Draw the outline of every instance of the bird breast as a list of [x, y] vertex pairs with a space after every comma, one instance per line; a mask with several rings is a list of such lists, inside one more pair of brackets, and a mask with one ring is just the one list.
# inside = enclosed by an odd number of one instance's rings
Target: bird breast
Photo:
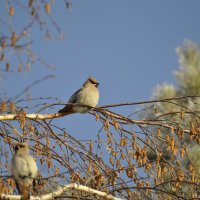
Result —
[[37, 174], [38, 169], [35, 161], [30, 155], [23, 155], [23, 157], [19, 156], [15, 156], [12, 161], [12, 172], [15, 179], [19, 185], [24, 185], [22, 186], [28, 187], [32, 184], [33, 180], [33, 178], [35, 178]]
[[[97, 88], [95, 87], [85, 87], [78, 93], [79, 97], [77, 98], [77, 102], [75, 103], [89, 106], [94, 107], [98, 104], [99, 98], [99, 92]], [[74, 108], [73, 108], [75, 112], [78, 112], [83, 113], [88, 112], [91, 108], [86, 107], [82, 106], [74, 106]]]

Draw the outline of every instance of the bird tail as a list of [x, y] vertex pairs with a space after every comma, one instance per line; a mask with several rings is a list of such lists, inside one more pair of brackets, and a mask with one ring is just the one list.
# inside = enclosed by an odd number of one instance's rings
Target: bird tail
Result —
[[29, 192], [26, 188], [22, 188], [24, 189], [21, 189], [22, 197], [23, 200], [29, 200], [30, 198], [30, 196]]
[[65, 115], [67, 115], [75, 113], [72, 108], [72, 106], [65, 106], [64, 108], [58, 111], [58, 113], [59, 113], [64, 116]]

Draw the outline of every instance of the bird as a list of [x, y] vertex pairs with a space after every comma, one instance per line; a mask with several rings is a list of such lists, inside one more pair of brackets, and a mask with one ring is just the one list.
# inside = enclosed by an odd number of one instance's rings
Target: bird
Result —
[[99, 84], [95, 78], [91, 76], [84, 82], [84, 83], [82, 87], [73, 94], [69, 99], [67, 103], [68, 103], [64, 108], [58, 111], [58, 113], [65, 115], [67, 115], [75, 113], [86, 113], [89, 111], [98, 104], [99, 98], [99, 90], [98, 88]]
[[24, 143], [17, 143], [15, 147], [15, 154], [12, 159], [11, 164], [11, 168], [12, 174], [15, 180], [19, 194], [22, 195], [22, 199], [24, 200], [28, 200], [30, 198], [29, 191], [33, 185], [33, 182], [36, 177], [38, 173], [38, 170], [36, 162], [33, 157], [29, 154], [29, 149], [28, 144]]

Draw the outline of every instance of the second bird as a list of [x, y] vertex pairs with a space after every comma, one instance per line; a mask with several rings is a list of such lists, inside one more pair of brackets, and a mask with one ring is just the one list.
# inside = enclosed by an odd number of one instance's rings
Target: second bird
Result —
[[16, 182], [16, 184], [20, 195], [21, 194], [22, 195], [22, 199], [24, 200], [28, 200], [30, 196], [29, 197], [29, 192], [32, 186], [33, 186], [33, 182], [37, 175], [38, 171], [37, 165], [35, 160], [34, 159], [29, 153], [29, 149], [27, 144], [25, 143], [18, 143], [15, 147], [15, 154], [12, 159], [12, 174]]
[[99, 92], [98, 87], [99, 83], [97, 81], [94, 77], [89, 77], [85, 82], [82, 87], [73, 94], [69, 99], [67, 103], [68, 103], [64, 108], [57, 112], [64, 114], [62, 115], [67, 115], [75, 113], [87, 113], [90, 109], [91, 111], [91, 107], [95, 107], [98, 103], [99, 99]]

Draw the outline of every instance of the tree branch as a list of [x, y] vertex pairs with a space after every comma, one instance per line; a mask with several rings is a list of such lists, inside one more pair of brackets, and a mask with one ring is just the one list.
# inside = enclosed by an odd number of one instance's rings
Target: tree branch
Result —
[[[78, 191], [85, 192], [92, 194], [97, 195], [100, 197], [105, 198], [105, 200], [123, 200], [120, 198], [118, 198], [108, 194], [104, 192], [99, 191], [88, 187], [86, 186], [80, 185], [73, 183], [72, 184], [66, 185], [62, 187], [51, 193], [44, 195], [35, 197], [33, 196], [30, 197], [30, 200], [49, 200], [54, 199], [54, 197], [58, 196], [69, 190], [74, 189]], [[1, 194], [0, 197], [0, 199], [7, 200], [19, 200], [21, 199], [21, 195], [15, 195]]]
[[[52, 119], [57, 118], [63, 116], [61, 113], [54, 113], [52, 114], [26, 114], [25, 117], [27, 119], [42, 120]], [[2, 114], [4, 115], [0, 115], [0, 120], [4, 121], [11, 120], [15, 120], [20, 119], [20, 118], [18, 114]]]
[[[169, 129], [173, 129], [175, 130], [177, 129], [165, 122], [163, 122], [160, 120], [134, 120], [105, 109], [102, 109], [101, 107], [98, 107], [94, 108], [94, 111], [98, 112], [107, 117], [113, 118], [121, 121], [120, 122], [120, 123], [125, 124], [132, 124], [149, 125], [154, 125]], [[26, 114], [23, 116], [27, 119], [36, 120], [44, 120], [57, 118], [65, 116], [65, 114], [63, 113], [54, 113], [50, 114]], [[20, 118], [19, 114], [2, 114], [4, 115], [0, 115], [0, 121], [15, 120], [20, 120]], [[182, 130], [186, 133], [188, 133], [191, 131], [189, 130]], [[92, 114], [94, 115], [91, 111], [90, 114]]]

